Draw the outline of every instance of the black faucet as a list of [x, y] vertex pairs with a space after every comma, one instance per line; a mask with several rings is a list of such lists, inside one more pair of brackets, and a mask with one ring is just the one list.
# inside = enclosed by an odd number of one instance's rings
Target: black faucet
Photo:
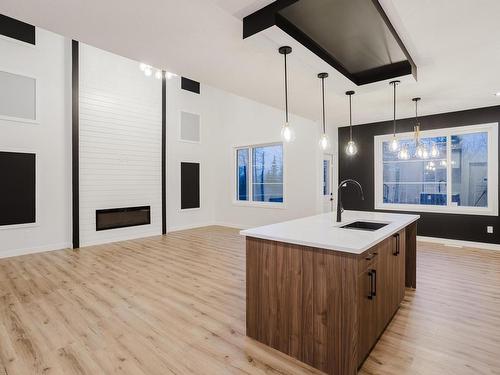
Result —
[[351, 183], [358, 187], [360, 192], [361, 198], [363, 200], [364, 200], [364, 196], [362, 187], [358, 181], [351, 179], [346, 179], [341, 182], [338, 187], [337, 196], [337, 216], [336, 220], [337, 222], [341, 222], [341, 215], [344, 210], [342, 205], [341, 198], [341, 187], [345, 186], [349, 183]]

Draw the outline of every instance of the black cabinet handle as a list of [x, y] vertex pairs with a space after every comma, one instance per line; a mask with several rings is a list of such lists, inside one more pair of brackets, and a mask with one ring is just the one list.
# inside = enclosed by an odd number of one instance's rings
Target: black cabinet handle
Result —
[[370, 294], [368, 295], [368, 299], [373, 299], [376, 295], [376, 270], [374, 269], [368, 271], [368, 275], [370, 279]]
[[373, 299], [373, 275], [372, 270], [369, 270], [368, 273], [368, 275], [370, 279], [370, 292], [368, 296], [367, 295], [368, 299]]
[[396, 249], [393, 253], [394, 256], [398, 256], [400, 253], [400, 235], [401, 234], [397, 233], [392, 236], [396, 238]]

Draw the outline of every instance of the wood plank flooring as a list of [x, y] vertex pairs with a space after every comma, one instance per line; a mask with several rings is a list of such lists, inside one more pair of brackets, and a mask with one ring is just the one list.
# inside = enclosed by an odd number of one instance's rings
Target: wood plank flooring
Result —
[[[245, 261], [244, 240], [236, 230], [222, 227], [207, 227], [151, 238], [85, 248], [75, 252], [68, 250], [37, 254], [0, 260], [0, 375], [58, 374], [316, 374], [320, 372], [245, 337]], [[500, 374], [500, 252], [453, 248], [420, 243], [418, 251], [418, 288], [416, 292], [407, 291], [403, 305], [362, 368], [359, 374]]]

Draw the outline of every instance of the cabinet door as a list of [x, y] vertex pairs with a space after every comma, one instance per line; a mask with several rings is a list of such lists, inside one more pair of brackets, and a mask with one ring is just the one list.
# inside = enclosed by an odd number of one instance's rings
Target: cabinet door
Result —
[[379, 260], [378, 265], [376, 279], [376, 296], [375, 303], [377, 311], [377, 330], [379, 336], [381, 334], [395, 311], [396, 292], [394, 286], [394, 276], [395, 260], [392, 251], [394, 242], [392, 238], [387, 238], [378, 245]]
[[406, 232], [407, 231], [403, 230], [398, 233], [398, 236], [396, 236], [396, 240], [399, 242], [397, 250], [397, 254], [395, 263], [396, 285], [396, 296], [395, 294], [396, 302], [396, 308], [398, 307], [404, 298], [405, 294], [405, 268], [406, 246]]
[[376, 261], [367, 269], [358, 275], [358, 316], [359, 320], [358, 331], [358, 366], [360, 366], [368, 354], [378, 338], [378, 329], [376, 296], [373, 295], [375, 286], [374, 283], [376, 281], [377, 263]]

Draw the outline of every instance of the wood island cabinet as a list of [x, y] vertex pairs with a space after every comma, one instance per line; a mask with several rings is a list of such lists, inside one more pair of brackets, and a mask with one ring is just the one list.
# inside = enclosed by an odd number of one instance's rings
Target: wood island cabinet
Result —
[[406, 227], [360, 254], [355, 254], [257, 238], [247, 236], [246, 243], [247, 269], [247, 335], [265, 344], [329, 374], [342, 375], [354, 375], [362, 364], [398, 309], [405, 292], [405, 283], [412, 288], [415, 284], [415, 277], [406, 278], [405, 269], [415, 269], [414, 265], [409, 266], [407, 262], [415, 262], [415, 258], [409, 259], [408, 254], [416, 254], [408, 247], [415, 246], [416, 238], [411, 238], [417, 231], [413, 228]]

